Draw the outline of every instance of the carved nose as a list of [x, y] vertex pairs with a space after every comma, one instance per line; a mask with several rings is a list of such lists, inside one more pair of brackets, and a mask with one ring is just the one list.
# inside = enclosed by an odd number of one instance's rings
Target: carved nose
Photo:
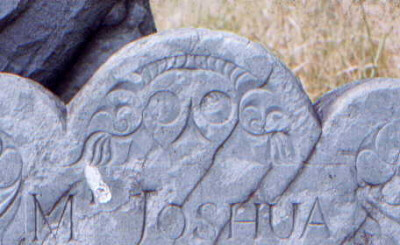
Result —
[[259, 119], [255, 120], [255, 119], [250, 122], [250, 127], [256, 131], [260, 133], [265, 133], [265, 128], [266, 130], [267, 124], [264, 116], [262, 119], [258, 120]]
[[278, 111], [273, 111], [269, 113], [268, 113], [266, 117], [264, 129], [266, 133], [282, 132], [286, 132], [289, 131], [289, 123], [286, 116], [282, 112]]
[[279, 122], [274, 122], [266, 120], [264, 127], [264, 129], [265, 133], [269, 133], [280, 132], [281, 130], [279, 126]]

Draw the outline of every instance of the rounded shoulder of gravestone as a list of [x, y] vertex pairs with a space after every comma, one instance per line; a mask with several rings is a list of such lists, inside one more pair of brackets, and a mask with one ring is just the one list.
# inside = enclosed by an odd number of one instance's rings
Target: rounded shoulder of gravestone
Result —
[[[86, 137], [82, 130], [95, 131], [102, 127], [107, 127], [109, 131], [120, 135], [132, 132], [143, 124], [143, 112], [156, 90], [165, 90], [167, 84], [157, 85], [154, 81], [161, 77], [167, 77], [166, 80], [178, 87], [188, 86], [184, 77], [187, 71], [197, 71], [201, 70], [213, 73], [224, 84], [215, 86], [204, 83], [204, 88], [194, 88], [196, 81], [189, 81], [193, 87], [191, 91], [182, 93], [186, 98], [180, 98], [175, 102], [184, 105], [191, 104], [193, 109], [201, 103], [201, 96], [213, 90], [231, 93], [232, 105], [237, 107], [244, 94], [258, 93], [251, 90], [258, 89], [264, 89], [276, 94], [280, 97], [281, 106], [290, 113], [291, 126], [296, 134], [305, 136], [293, 146], [299, 153], [299, 161], [305, 160], [319, 136], [320, 132], [320, 126], [311, 104], [300, 82], [284, 64], [261, 45], [230, 33], [214, 31], [203, 29], [177, 29], [151, 35], [129, 44], [116, 53], [105, 62], [76, 96], [68, 105], [69, 117], [68, 123], [71, 135], [79, 139]], [[117, 118], [104, 120], [100, 126], [93, 122], [93, 115], [106, 106], [109, 102], [114, 105], [134, 104], [129, 120], [131, 124], [119, 129], [115, 127]], [[125, 99], [125, 102], [118, 102], [116, 92], [132, 99]], [[182, 109], [179, 113], [168, 111], [172, 115], [178, 114], [177, 119], [186, 110]], [[237, 116], [236, 107], [230, 116]], [[201, 75], [192, 78], [202, 80]], [[172, 92], [176, 94], [179, 88]], [[257, 117], [251, 122], [256, 122]]]
[[[366, 239], [365, 234], [368, 234], [368, 240], [389, 245], [392, 235], [395, 242], [397, 240], [395, 232], [390, 232], [397, 229], [399, 193], [398, 188], [398, 177], [400, 144], [400, 105], [398, 101], [400, 93], [400, 79], [376, 78], [356, 82], [329, 93], [316, 103], [315, 107], [321, 119], [323, 132], [310, 161], [310, 169], [322, 166], [326, 169], [338, 169], [324, 174], [325, 183], [338, 183], [334, 187], [330, 184], [325, 189], [331, 192], [334, 199], [332, 203], [339, 203], [343, 208], [339, 206], [325, 216], [329, 223], [329, 216], [335, 217], [335, 213], [342, 216], [343, 222], [347, 220], [343, 217], [346, 212], [353, 211], [346, 216], [358, 217], [359, 227], [355, 227], [350, 234], [358, 233], [354, 239], [359, 241]], [[350, 209], [342, 204], [340, 200], [346, 201], [346, 197], [355, 204], [356, 203], [361, 207]], [[367, 225], [373, 219], [379, 231], [373, 230]], [[335, 226], [333, 221], [330, 227]], [[356, 209], [362, 211], [356, 213]], [[366, 221], [360, 222], [366, 217]], [[342, 177], [348, 175], [347, 179]]]
[[[5, 165], [0, 166], [4, 175], [1, 179], [14, 179], [14, 173], [19, 175], [19, 179], [29, 180], [31, 175], [42, 175], [46, 167], [55, 166], [63, 161], [67, 155], [63, 154], [68, 151], [67, 147], [60, 147], [59, 143], [63, 143], [66, 130], [67, 113], [65, 104], [61, 101], [49, 91], [41, 85], [34, 81], [20, 76], [8, 73], [0, 73], [0, 155], [6, 154], [10, 151], [14, 152], [19, 155], [18, 162], [15, 158], [4, 162]], [[31, 185], [26, 184], [19, 190], [28, 192], [34, 189], [34, 183]]]
[[39, 84], [32, 80], [8, 73], [0, 73], [0, 131], [12, 138], [20, 152], [27, 167], [44, 166], [50, 163], [52, 158], [52, 145], [59, 137], [63, 135], [66, 129], [66, 106], [59, 99], [46, 89]]
[[363, 143], [368, 137], [376, 137], [380, 128], [393, 121], [400, 118], [400, 105], [397, 99], [400, 94], [400, 79], [379, 78], [358, 81], [328, 93], [316, 102], [315, 108], [321, 120], [322, 131], [322, 135], [310, 160], [310, 164], [355, 164], [357, 156], [361, 150]]
[[[308, 239], [305, 232], [308, 228], [299, 231], [300, 236], [307, 245], [311, 241], [323, 241], [327, 244], [340, 244], [354, 234], [364, 222], [366, 217], [366, 211], [362, 207], [369, 195], [368, 188], [359, 188], [366, 185], [380, 185], [389, 181], [396, 171], [396, 159], [399, 154], [400, 145], [396, 139], [399, 126], [400, 107], [396, 100], [400, 92], [400, 80], [383, 78], [357, 81], [339, 88], [328, 93], [318, 100], [314, 106], [318, 115], [321, 120], [322, 134], [309, 160], [301, 172], [285, 193], [281, 200], [287, 198], [293, 203], [298, 203], [302, 210], [297, 213], [300, 227], [307, 227], [310, 222], [318, 222], [324, 226], [324, 232], [317, 234], [310, 234]], [[315, 210], [322, 213], [322, 219], [317, 218]], [[395, 199], [398, 195], [391, 195], [390, 199]]]
[[30, 198], [31, 184], [35, 186], [36, 183], [31, 182], [30, 176], [39, 174], [43, 166], [48, 166], [54, 163], [54, 154], [57, 154], [56, 142], [62, 137], [66, 129], [65, 106], [54, 96], [40, 85], [33, 81], [16, 75], [5, 73], [0, 73], [0, 243], [5, 244], [15, 244], [24, 237], [24, 228], [27, 215], [23, 207], [25, 203], [22, 201]]

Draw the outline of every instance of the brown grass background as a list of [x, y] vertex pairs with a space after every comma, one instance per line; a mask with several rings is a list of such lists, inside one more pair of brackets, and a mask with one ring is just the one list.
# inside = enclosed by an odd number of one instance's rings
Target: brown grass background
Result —
[[175, 28], [188, 27], [199, 27], [227, 31], [235, 33], [261, 43], [287, 64], [302, 81], [311, 99], [315, 100], [326, 92], [346, 83], [363, 78], [378, 77], [400, 77], [400, 0], [372, 0], [366, 1], [344, 0], [196, 0], [150, 0], [157, 27], [159, 31]]

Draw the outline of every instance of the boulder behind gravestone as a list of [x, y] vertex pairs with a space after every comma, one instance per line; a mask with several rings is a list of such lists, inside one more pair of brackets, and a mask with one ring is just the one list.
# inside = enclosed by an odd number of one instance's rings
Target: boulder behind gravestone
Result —
[[34, 79], [54, 91], [65, 101], [69, 101], [77, 91], [109, 56], [124, 45], [142, 36], [155, 32], [155, 27], [148, 0], [81, 0], [77, 1], [63, 0], [52, 1], [44, 0], [6, 0], [0, 2], [0, 71], [10, 72]]
[[99, 27], [89, 40], [86, 40], [83, 48], [79, 50], [79, 54], [73, 59], [72, 64], [60, 78], [53, 90], [58, 94], [63, 101], [70, 101], [73, 97], [103, 63], [114, 53], [127, 44], [137, 39], [154, 33], [156, 30], [150, 7], [149, 0], [120, 0], [111, 10], [104, 19]]

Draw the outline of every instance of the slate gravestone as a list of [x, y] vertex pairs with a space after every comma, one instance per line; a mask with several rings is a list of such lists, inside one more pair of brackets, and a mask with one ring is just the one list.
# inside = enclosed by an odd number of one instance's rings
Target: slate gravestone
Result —
[[[329, 193], [333, 196], [323, 201], [330, 207], [326, 210], [327, 224], [333, 226], [335, 231], [342, 231], [341, 240], [342, 242], [346, 231], [348, 239], [356, 231], [356, 236], [349, 240], [346, 244], [399, 244], [400, 239], [399, 228], [399, 164], [399, 132], [400, 105], [397, 100], [400, 94], [400, 80], [388, 79], [375, 79], [361, 81], [344, 87], [322, 98], [316, 107], [322, 120], [323, 132], [312, 159], [312, 164], [330, 165], [338, 170], [332, 179]], [[345, 226], [340, 227], [335, 221], [339, 216]], [[328, 210], [339, 203], [341, 203], [342, 208], [336, 208], [334, 212]], [[348, 178], [338, 178], [339, 174], [343, 177], [346, 173]]]
[[0, 74], [0, 152], [0, 244], [269, 244], [398, 244], [398, 179], [400, 108], [396, 103], [400, 88], [397, 80], [381, 79], [358, 82], [327, 94], [313, 107], [298, 80], [279, 60], [259, 45], [231, 34], [198, 29], [183, 29], [162, 33], [131, 43], [113, 55], [95, 74], [72, 101], [66, 105], [35, 82], [10, 74]]

